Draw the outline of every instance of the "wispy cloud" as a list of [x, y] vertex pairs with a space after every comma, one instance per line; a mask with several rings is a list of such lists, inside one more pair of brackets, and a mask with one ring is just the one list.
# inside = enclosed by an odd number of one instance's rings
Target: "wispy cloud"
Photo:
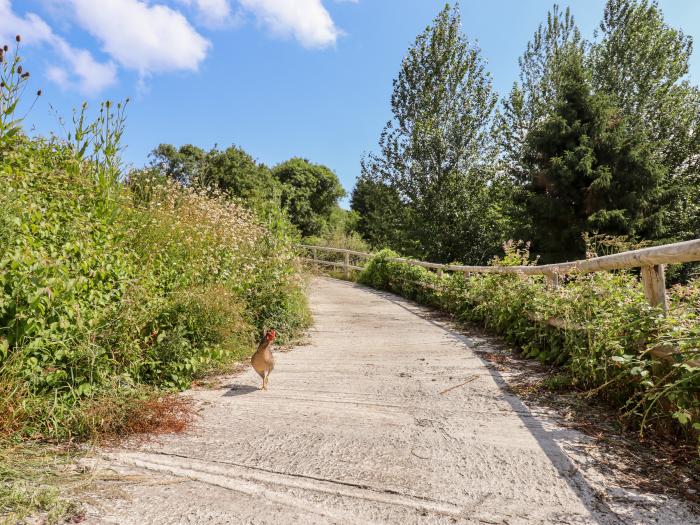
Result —
[[210, 29], [220, 29], [230, 27], [237, 24], [239, 18], [232, 8], [229, 0], [178, 0], [179, 3], [194, 9], [196, 21], [202, 25]]
[[[89, 51], [82, 49], [77, 49], [73, 48], [62, 39], [57, 37], [55, 45], [60, 54], [67, 63], [73, 74], [77, 77], [76, 81], [71, 80], [68, 74], [64, 75], [65, 79], [59, 84], [65, 89], [72, 89], [76, 88], [80, 91], [87, 94], [98, 94], [106, 88], [116, 83], [117, 79], [117, 68], [113, 62], [102, 63], [96, 60]], [[56, 82], [58, 77], [48, 77]]]
[[241, 5], [244, 9], [253, 13], [259, 22], [277, 36], [295, 38], [306, 48], [322, 48], [334, 45], [342, 33], [336, 25], [320, 0], [239, 0]]
[[95, 94], [116, 82], [116, 66], [111, 62], [104, 63], [97, 61], [89, 51], [72, 47], [66, 40], [54, 33], [50, 26], [36, 14], [30, 13], [20, 17], [13, 10], [10, 0], [0, 0], [0, 40], [7, 41], [14, 38], [15, 34], [20, 34], [27, 45], [41, 45], [47, 48], [57, 61], [57, 65], [52, 66], [47, 73], [50, 80], [57, 83], [63, 88], [76, 89], [85, 94]]

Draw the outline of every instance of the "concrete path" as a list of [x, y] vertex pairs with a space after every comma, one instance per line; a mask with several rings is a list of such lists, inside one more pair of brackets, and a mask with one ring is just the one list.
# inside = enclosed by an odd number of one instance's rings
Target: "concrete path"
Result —
[[697, 518], [677, 504], [622, 490], [617, 500], [581, 472], [560, 444], [585, 439], [582, 435], [561, 428], [543, 416], [535, 416], [514, 396], [506, 393], [498, 373], [487, 367], [471, 348], [488, 342], [463, 336], [426, 317], [424, 310], [397, 297], [335, 280], [317, 278], [310, 293], [316, 325], [310, 335], [310, 344], [277, 355], [268, 393], [257, 390], [259, 379], [251, 369], [229, 381], [226, 388], [190, 392], [202, 407], [201, 420], [192, 431], [131, 449], [106, 452], [107, 467], [116, 473], [112, 492], [100, 492], [91, 505], [86, 522], [103, 524], [356, 523], [487, 523], [491, 524], [544, 523], [698, 523]]

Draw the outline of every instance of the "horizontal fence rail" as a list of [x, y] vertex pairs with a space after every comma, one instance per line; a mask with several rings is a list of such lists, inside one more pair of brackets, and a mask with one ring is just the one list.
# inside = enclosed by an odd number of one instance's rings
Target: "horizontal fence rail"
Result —
[[[398, 257], [387, 260], [435, 270], [439, 275], [446, 271], [463, 273], [468, 277], [473, 273], [489, 273], [531, 275], [545, 275], [549, 287], [556, 288], [559, 284], [559, 277], [569, 274], [584, 273], [641, 268], [641, 277], [647, 302], [654, 307], [660, 306], [666, 313], [669, 307], [666, 293], [665, 276], [665, 265], [700, 261], [700, 239], [635, 250], [583, 260], [535, 266], [471, 266], [433, 263]], [[314, 264], [343, 269], [345, 276], [349, 278], [351, 270], [361, 271], [364, 267], [350, 264], [350, 258], [365, 260], [371, 258], [374, 254], [345, 249], [320, 246], [300, 245], [311, 253], [313, 257], [303, 257], [302, 260]], [[651, 355], [656, 359], [672, 361], [674, 354], [678, 354], [679, 350], [667, 345], [661, 345], [650, 350]], [[548, 325], [567, 330], [584, 329], [558, 318], [550, 318], [545, 321]], [[343, 262], [319, 259], [319, 252], [330, 254], [339, 254], [343, 256]], [[692, 360], [687, 363], [692, 366], [700, 366], [700, 360]], [[428, 288], [436, 289], [436, 285], [426, 284]]]
[[[374, 254], [345, 249], [327, 247], [301, 244], [300, 247], [309, 250], [312, 254], [312, 258], [301, 258], [306, 262], [324, 266], [328, 266], [343, 269], [345, 277], [349, 279], [351, 270], [361, 271], [364, 268], [361, 266], [350, 264], [350, 256], [360, 259], [366, 259], [371, 258]], [[338, 261], [324, 260], [319, 257], [319, 251], [322, 252], [343, 254], [343, 262]]]
[[[660, 306], [666, 311], [668, 307], [665, 285], [665, 265], [700, 261], [700, 239], [696, 239], [677, 243], [646, 248], [583, 260], [535, 266], [478, 266], [443, 264], [427, 262], [398, 257], [388, 260], [435, 270], [440, 274], [445, 271], [465, 273], [468, 277], [471, 273], [489, 273], [535, 275], [544, 275], [550, 287], [557, 287], [560, 276], [577, 273], [586, 273], [634, 268], [641, 268], [641, 275], [647, 300], [651, 306]], [[320, 246], [300, 245], [311, 252], [313, 258], [304, 258], [307, 262], [340, 268], [349, 276], [350, 270], [362, 270], [361, 266], [350, 264], [350, 257], [367, 260], [374, 254], [345, 249]], [[319, 252], [342, 254], [344, 261], [327, 261], [319, 258]]]

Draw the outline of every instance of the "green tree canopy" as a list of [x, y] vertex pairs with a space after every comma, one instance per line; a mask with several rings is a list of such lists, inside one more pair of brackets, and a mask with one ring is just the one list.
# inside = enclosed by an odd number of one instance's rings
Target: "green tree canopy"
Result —
[[558, 66], [562, 59], [562, 50], [572, 47], [582, 50], [584, 44], [574, 18], [569, 8], [563, 11], [555, 5], [547, 14], [546, 23], [540, 25], [527, 45], [524, 53], [518, 60], [520, 69], [519, 80], [515, 82], [508, 96], [504, 98], [497, 113], [495, 129], [507, 171], [516, 177], [523, 177], [523, 150], [527, 134], [536, 124], [553, 111], [558, 95]]
[[207, 152], [196, 146], [190, 144], [184, 145], [178, 148], [170, 144], [160, 144], [150, 153], [151, 165], [169, 178], [178, 182], [186, 186], [199, 186], [206, 163], [207, 157]]
[[700, 90], [688, 81], [688, 66], [693, 47], [691, 38], [666, 23], [656, 0], [608, 0], [598, 32], [598, 41], [592, 46], [591, 57], [595, 89], [612, 95], [631, 126], [648, 136], [653, 147], [651, 153], [663, 163], [667, 172], [663, 185], [660, 204], [665, 207], [667, 218], [659, 236], [667, 240], [692, 238], [700, 235], [700, 168]]
[[404, 206], [397, 191], [392, 187], [383, 182], [374, 180], [366, 174], [359, 176], [351, 196], [351, 209], [359, 214], [356, 226], [358, 232], [375, 248], [392, 247], [405, 250], [403, 243], [403, 237], [408, 221], [408, 208]]
[[240, 147], [232, 146], [222, 151], [215, 149], [209, 152], [204, 178], [205, 184], [218, 188], [233, 196], [251, 200], [261, 200], [270, 199], [278, 190], [278, 186], [269, 168], [263, 164], [256, 161]]
[[395, 80], [391, 101], [393, 119], [387, 123], [379, 142], [379, 153], [371, 155], [362, 163], [363, 181], [372, 180], [380, 182], [396, 191], [408, 211], [405, 216], [409, 219], [401, 234], [406, 243], [415, 247], [411, 254], [439, 261], [459, 259], [474, 262], [482, 259], [494, 242], [493, 234], [499, 235], [491, 221], [493, 208], [490, 189], [493, 176], [492, 163], [494, 152], [490, 131], [496, 97], [479, 48], [471, 44], [462, 33], [459, 7], [447, 4], [425, 31], [417, 37], [404, 59], [398, 76]]
[[269, 169], [263, 164], [258, 162], [240, 147], [231, 146], [223, 151], [215, 148], [207, 152], [200, 148], [192, 145], [185, 145], [178, 148], [169, 144], [161, 144], [151, 152], [151, 165], [170, 178], [184, 185], [221, 190], [231, 196], [256, 201], [270, 199], [277, 191], [277, 184]]
[[532, 129], [526, 138], [523, 159], [526, 173], [522, 195], [530, 224], [534, 250], [542, 254], [544, 261], [557, 261], [584, 257], [585, 249], [582, 237], [583, 233], [652, 237], [659, 228], [659, 214], [654, 204], [665, 172], [663, 166], [655, 158], [648, 140], [630, 124], [608, 95], [592, 93], [590, 77], [580, 50], [571, 48], [560, 69], [560, 90], [554, 112]]
[[333, 171], [322, 165], [312, 163], [305, 159], [299, 158], [293, 158], [274, 167], [271, 174], [281, 185], [281, 204], [287, 211], [290, 219], [300, 230], [303, 236], [319, 235], [330, 218], [339, 199], [344, 196], [345, 192], [338, 178]]

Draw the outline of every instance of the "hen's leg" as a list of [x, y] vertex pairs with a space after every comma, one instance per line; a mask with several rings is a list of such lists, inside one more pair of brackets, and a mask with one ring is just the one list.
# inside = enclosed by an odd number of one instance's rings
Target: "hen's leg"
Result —
[[265, 371], [263, 375], [263, 384], [262, 388], [263, 390], [267, 390], [268, 380], [269, 376], [269, 372], [267, 371]]

